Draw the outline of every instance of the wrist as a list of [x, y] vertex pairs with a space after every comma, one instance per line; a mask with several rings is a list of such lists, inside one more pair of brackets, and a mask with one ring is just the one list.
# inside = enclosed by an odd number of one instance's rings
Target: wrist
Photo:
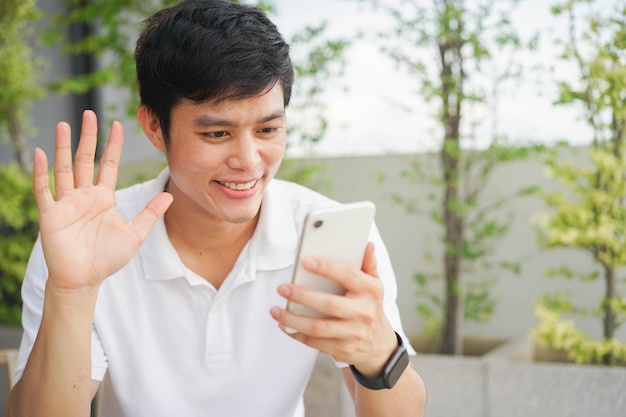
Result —
[[351, 366], [363, 376], [367, 378], [374, 378], [382, 373], [385, 365], [398, 346], [398, 340], [395, 332], [391, 331], [385, 339], [384, 343], [380, 343], [375, 356], [365, 361], [351, 364]]
[[373, 377], [367, 375], [363, 375], [355, 366], [350, 365], [353, 376], [358, 383], [368, 389], [374, 390], [387, 389], [393, 388], [409, 364], [409, 360], [407, 351], [402, 339], [396, 332], [397, 346], [388, 358], [377, 376]]
[[86, 285], [68, 285], [63, 282], [65, 278], [50, 274], [46, 282], [46, 291], [51, 291], [63, 297], [71, 297], [75, 296], [79, 297], [83, 297], [90, 294], [97, 294], [101, 283], [93, 283]]
[[60, 287], [56, 285], [49, 279], [46, 283], [45, 292], [45, 299], [44, 308], [47, 302], [52, 305], [56, 305], [65, 309], [94, 309], [99, 289], [99, 286], [92, 286], [73, 288]]

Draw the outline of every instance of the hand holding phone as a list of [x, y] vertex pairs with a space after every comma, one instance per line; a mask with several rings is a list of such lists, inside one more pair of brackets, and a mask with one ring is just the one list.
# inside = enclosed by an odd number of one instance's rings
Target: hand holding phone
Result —
[[[345, 289], [337, 282], [305, 270], [302, 265], [302, 259], [309, 257], [317, 257], [342, 262], [360, 268], [362, 263], [375, 213], [375, 204], [367, 201], [346, 204], [313, 210], [306, 217], [300, 239], [292, 280], [293, 284], [307, 289], [339, 295], [345, 294]], [[321, 317], [320, 313], [296, 303], [287, 302], [287, 310], [296, 314]]]

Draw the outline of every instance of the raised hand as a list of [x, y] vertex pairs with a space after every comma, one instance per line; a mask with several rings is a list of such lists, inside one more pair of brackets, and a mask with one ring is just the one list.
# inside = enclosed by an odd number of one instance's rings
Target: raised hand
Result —
[[94, 159], [97, 141], [97, 120], [95, 112], [84, 111], [80, 139], [72, 171], [70, 126], [62, 121], [56, 128], [56, 155], [54, 164], [55, 196], [51, 192], [49, 185], [47, 157], [41, 149], [35, 150], [33, 187], [39, 211], [41, 240], [49, 274], [49, 283], [59, 288], [71, 290], [98, 286], [103, 280], [123, 267], [131, 259], [145, 239], [151, 227], [165, 212], [172, 201], [172, 195], [165, 193], [159, 194], [131, 221], [127, 222], [121, 218], [117, 210], [114, 195], [123, 143], [123, 128], [119, 122], [113, 122], [105, 150], [100, 162], [97, 178], [94, 185]]

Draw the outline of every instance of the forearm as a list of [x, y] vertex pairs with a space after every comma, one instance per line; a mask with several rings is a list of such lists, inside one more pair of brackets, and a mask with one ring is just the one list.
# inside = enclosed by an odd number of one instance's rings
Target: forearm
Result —
[[22, 377], [10, 393], [7, 402], [6, 417], [45, 416], [51, 417], [58, 416], [68, 417], [79, 416], [84, 417], [89, 415], [91, 402], [94, 392], [94, 384], [91, 380], [91, 332], [97, 292], [96, 288], [68, 291], [61, 291], [47, 284], [45, 294], [43, 312], [41, 325]]
[[350, 371], [344, 371], [346, 380], [353, 388], [351, 392], [354, 400], [356, 417], [423, 417], [426, 400], [426, 391], [423, 381], [417, 372], [409, 365], [404, 372], [396, 384], [392, 389], [372, 390], [365, 388], [358, 383], [349, 375]]

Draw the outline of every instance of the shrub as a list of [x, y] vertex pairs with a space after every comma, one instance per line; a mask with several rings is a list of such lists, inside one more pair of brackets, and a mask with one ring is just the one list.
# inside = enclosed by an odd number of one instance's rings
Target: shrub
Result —
[[557, 311], [548, 307], [542, 303], [538, 303], [535, 307], [535, 313], [540, 323], [532, 332], [532, 336], [539, 346], [552, 349], [566, 353], [569, 359], [579, 364], [626, 366], [626, 344], [615, 338], [595, 340], [576, 327], [573, 321], [564, 319]]
[[23, 173], [15, 163], [7, 165], [0, 165], [0, 323], [15, 325], [20, 325], [21, 319], [21, 299], [20, 290], [28, 259], [38, 233], [38, 212], [31, 185], [31, 177]]

